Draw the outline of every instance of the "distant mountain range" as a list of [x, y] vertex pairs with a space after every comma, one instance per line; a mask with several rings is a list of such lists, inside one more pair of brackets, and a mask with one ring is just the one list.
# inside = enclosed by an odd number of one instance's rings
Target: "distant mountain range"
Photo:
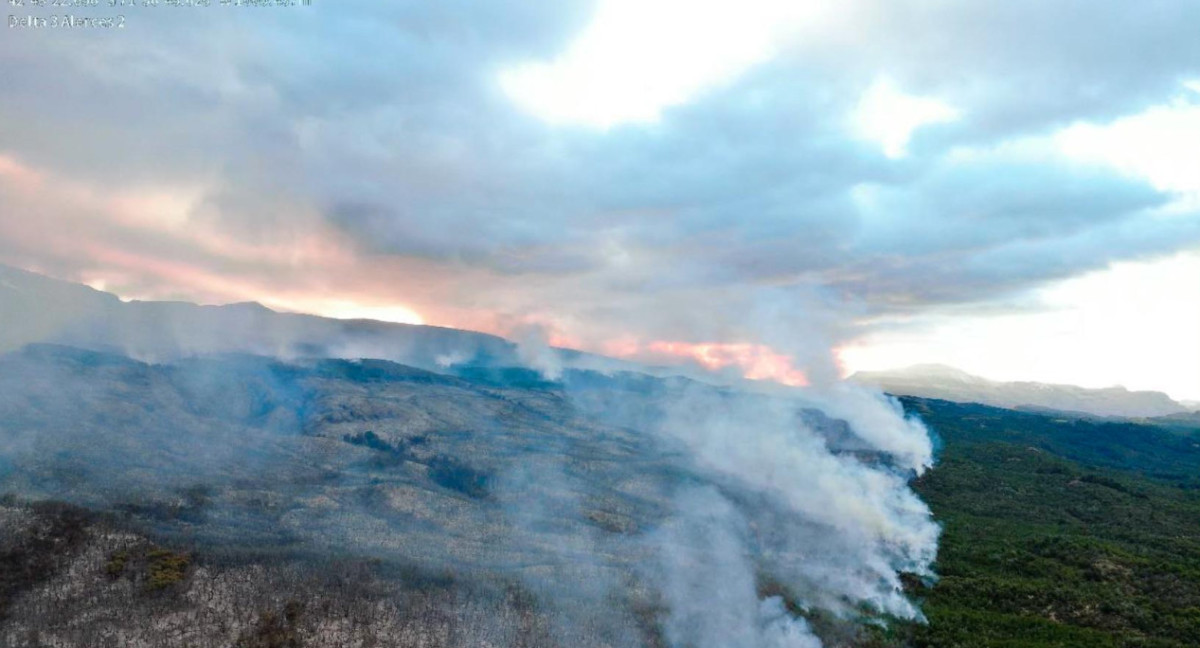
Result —
[[563, 349], [525, 349], [499, 336], [457, 329], [366, 320], [343, 320], [304, 314], [278, 312], [254, 302], [209, 306], [183, 302], [121, 300], [116, 295], [0, 264], [0, 353], [15, 350], [32, 343], [51, 343], [125, 355], [141, 360], [155, 362], [215, 353], [245, 353], [284, 358], [314, 357], [383, 359], [438, 372], [453, 366], [527, 366], [545, 364], [608, 370], [649, 369], [619, 360]]
[[849, 378], [858, 383], [877, 386], [892, 394], [964, 402], [971, 402], [1013, 409], [1039, 409], [1078, 413], [1106, 417], [1145, 418], [1187, 415], [1189, 408], [1158, 391], [1131, 391], [1121, 387], [1091, 389], [1076, 386], [1033, 382], [998, 382], [979, 377], [949, 366], [933, 364], [924, 364], [896, 370], [857, 373]]
[[284, 357], [368, 357], [397, 360], [414, 366], [429, 368], [491, 357], [515, 365], [517, 346], [501, 338], [485, 334], [431, 326], [419, 326], [363, 320], [340, 320], [308, 315], [275, 312], [255, 302], [208, 307], [185, 302], [123, 301], [113, 294], [0, 265], [0, 352], [17, 349], [29, 343], [53, 343], [127, 354], [133, 357], [155, 361], [196, 354], [238, 352]]
[[[50, 343], [114, 353], [154, 362], [215, 353], [245, 353], [284, 358], [377, 358], [442, 372], [452, 367], [499, 367], [532, 366], [549, 363], [568, 368], [636, 371], [658, 375], [693, 373], [643, 365], [571, 350], [542, 348], [531, 351], [495, 335], [449, 328], [362, 320], [340, 320], [311, 315], [277, 312], [254, 302], [207, 307], [186, 302], [122, 301], [117, 296], [82, 285], [0, 265], [0, 354], [33, 343]], [[993, 382], [944, 365], [918, 365], [907, 369], [854, 374], [851, 381], [877, 386], [893, 394], [978, 403], [1010, 408], [1042, 409], [1126, 418], [1193, 417], [1197, 407], [1180, 404], [1161, 392], [1131, 391], [1118, 387], [1095, 389], [1030, 382]]]

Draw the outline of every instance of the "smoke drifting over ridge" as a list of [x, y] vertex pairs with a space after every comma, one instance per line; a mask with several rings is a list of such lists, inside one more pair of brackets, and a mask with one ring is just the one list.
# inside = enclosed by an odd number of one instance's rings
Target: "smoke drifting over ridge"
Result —
[[[672, 500], [673, 515], [652, 537], [662, 560], [658, 577], [672, 606], [668, 634], [679, 646], [820, 646], [802, 621], [781, 613], [778, 601], [758, 596], [762, 573], [780, 581], [803, 609], [820, 609], [853, 618], [863, 607], [901, 619], [921, 618], [920, 613], [902, 593], [899, 571], [930, 578], [939, 532], [926, 507], [905, 483], [911, 476], [920, 474], [931, 464], [932, 450], [927, 430], [919, 422], [905, 418], [898, 405], [877, 393], [849, 388], [817, 399], [802, 391], [791, 397], [766, 397], [691, 383], [667, 395], [642, 399], [629, 393], [604, 398], [603, 410], [627, 426], [632, 420], [685, 448], [691, 462], [717, 486], [684, 488]], [[829, 410], [862, 412], [847, 423], [808, 409], [819, 403]], [[633, 413], [621, 409], [640, 405], [645, 408]]]
[[[9, 272], [3, 294], [5, 320], [36, 302], [65, 304], [49, 340], [138, 356], [156, 364], [61, 347], [32, 347], [1, 356], [0, 477], [6, 488], [111, 507], [136, 496], [170, 502], [180, 490], [199, 483], [213, 490], [202, 532], [248, 538], [293, 537], [309, 545], [411, 562], [430, 569], [503, 574], [520, 579], [554, 617], [559, 643], [638, 645], [636, 608], [660, 609], [662, 637], [672, 646], [812, 647], [822, 645], [801, 614], [816, 610], [852, 621], [868, 612], [904, 619], [921, 618], [900, 587], [901, 571], [929, 578], [939, 530], [906, 482], [933, 461], [928, 431], [882, 394], [839, 383], [794, 390], [743, 383], [727, 385], [635, 372], [625, 363], [551, 349], [536, 329], [517, 345], [489, 336], [430, 328], [347, 323], [277, 314], [255, 307], [200, 308], [184, 304], [124, 304], [93, 291]], [[376, 355], [441, 373], [428, 373], [384, 362], [319, 359]], [[246, 503], [272, 501], [270, 516]]]

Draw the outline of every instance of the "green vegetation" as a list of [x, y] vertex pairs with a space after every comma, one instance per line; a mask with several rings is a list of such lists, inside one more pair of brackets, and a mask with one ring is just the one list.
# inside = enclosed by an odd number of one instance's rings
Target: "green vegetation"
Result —
[[363, 446], [377, 451], [395, 454], [403, 454], [405, 449], [396, 447], [382, 439], [372, 431], [370, 430], [354, 435], [346, 434], [342, 437], [344, 441], [353, 445]]
[[118, 578], [124, 573], [129, 560], [129, 551], [122, 550], [112, 553], [105, 567], [105, 572], [112, 578]]
[[173, 552], [162, 548], [154, 548], [147, 553], [147, 576], [146, 587], [150, 590], [156, 590], [165, 588], [180, 582], [185, 578], [191, 561], [187, 554]]
[[146, 592], [156, 592], [180, 583], [185, 579], [192, 562], [191, 556], [186, 553], [176, 552], [147, 543], [136, 547], [113, 551], [104, 566], [104, 573], [110, 578], [115, 580], [126, 577], [142, 583]]
[[1091, 647], [1190, 648], [1200, 644], [1200, 493], [1194, 489], [1200, 472], [1182, 472], [1195, 465], [1194, 436], [1143, 425], [1079, 421], [977, 406], [907, 398], [907, 409], [920, 413], [945, 442], [939, 465], [913, 484], [945, 527], [937, 567], [941, 580], [930, 589], [915, 585], [913, 594], [923, 599], [930, 625], [909, 629], [914, 645], [925, 647]]
[[422, 463], [410, 450], [410, 445], [422, 445], [427, 441], [423, 435], [402, 440], [395, 444], [390, 443], [380, 437], [373, 431], [369, 430], [358, 434], [345, 434], [342, 438], [346, 443], [371, 449], [378, 453], [374, 462], [375, 467], [388, 467], [410, 461], [426, 464], [430, 478], [433, 482], [445, 488], [459, 492], [473, 498], [487, 497], [489, 476], [488, 474], [450, 456], [439, 454]]
[[933, 400], [902, 398], [910, 411], [919, 414], [926, 423], [947, 442], [947, 456], [954, 456], [956, 447], [987, 442], [996, 442], [1033, 447], [1089, 467], [1114, 469], [1125, 475], [1131, 473], [1187, 488], [1200, 489], [1200, 421], [1187, 426], [1178, 419], [1164, 419], [1162, 424], [1147, 424], [1124, 421], [1109, 421], [1043, 413], [1034, 413], [1002, 409], [974, 404], [962, 404]]
[[428, 464], [430, 479], [441, 486], [461, 493], [473, 498], [482, 498], [487, 496], [489, 475], [451, 457], [443, 455], [437, 455], [430, 460]]

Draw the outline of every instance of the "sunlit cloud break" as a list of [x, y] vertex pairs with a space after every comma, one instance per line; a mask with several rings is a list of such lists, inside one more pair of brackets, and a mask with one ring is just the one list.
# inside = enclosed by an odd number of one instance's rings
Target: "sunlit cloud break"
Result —
[[[177, 16], [148, 15], [134, 40], [78, 33], [73, 44], [14, 31], [0, 47], [8, 71], [0, 118], [23, 126], [0, 135], [0, 262], [68, 279], [96, 282], [125, 298], [262, 303], [276, 309], [462, 327], [506, 335], [512, 322], [556, 322], [555, 334], [597, 353], [626, 340], [703, 344], [727, 352], [658, 352], [660, 361], [674, 360], [799, 382], [771, 353], [814, 380], [814, 359], [796, 357], [800, 337], [830, 349], [867, 346], [897, 331], [926, 326], [914, 354], [939, 355], [931, 324], [970, 327], [970, 314], [1061, 310], [1050, 287], [1122, 263], [1147, 263], [1200, 249], [1192, 141], [1200, 47], [1191, 30], [1195, 8], [1169, 1], [1156, 12], [1104, 2], [1085, 15], [1045, 3], [773, 2], [611, 2], [532, 7], [501, 4], [460, 11], [442, 7], [352, 5], [315, 23], [267, 20], [237, 25], [279, 54], [266, 61], [249, 49], [222, 47], [218, 23], [177, 34]], [[1049, 334], [990, 326], [986, 344], [960, 348], [953, 361], [986, 375], [1010, 374], [994, 359], [1048, 344]], [[1152, 372], [1111, 350], [1127, 340], [1088, 328], [1089, 354], [1113, 359], [1112, 375], [1158, 376], [1139, 385], [1195, 399], [1195, 382], [1171, 367]], [[95, 104], [86, 132], [77, 125], [52, 78], [67, 78]], [[74, 56], [83, 45], [96, 46], [106, 60], [138, 62], [119, 78]], [[1049, 372], [1068, 382], [1087, 382], [1096, 373], [1063, 366]], [[374, 49], [369, 60], [343, 47], [348, 40]], [[318, 51], [320, 64], [300, 63]]]

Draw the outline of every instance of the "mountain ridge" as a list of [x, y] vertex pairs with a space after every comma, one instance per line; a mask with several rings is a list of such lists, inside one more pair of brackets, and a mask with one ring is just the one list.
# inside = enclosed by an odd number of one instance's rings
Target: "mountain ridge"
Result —
[[1136, 418], [1154, 418], [1188, 413], [1189, 409], [1162, 392], [1133, 390], [1120, 386], [1101, 388], [1087, 388], [1073, 385], [1020, 381], [993, 381], [950, 366], [937, 364], [918, 364], [906, 368], [881, 371], [859, 371], [847, 379], [862, 384], [876, 386], [891, 394], [939, 399], [957, 402], [972, 402], [1012, 409], [1039, 408], [1067, 414], [1076, 413], [1105, 417]]
[[383, 359], [433, 371], [444, 371], [453, 366], [526, 366], [540, 363], [555, 371], [567, 366], [607, 371], [634, 370], [660, 374], [671, 370], [575, 350], [554, 347], [528, 348], [530, 342], [517, 343], [494, 334], [429, 324], [408, 324], [361, 318], [339, 319], [304, 313], [280, 312], [255, 301], [213, 305], [181, 301], [130, 300], [84, 285], [0, 264], [0, 343], [0, 354], [33, 343], [48, 343], [122, 354], [149, 361], [168, 361], [182, 357], [233, 352], [285, 358], [322, 357]]

